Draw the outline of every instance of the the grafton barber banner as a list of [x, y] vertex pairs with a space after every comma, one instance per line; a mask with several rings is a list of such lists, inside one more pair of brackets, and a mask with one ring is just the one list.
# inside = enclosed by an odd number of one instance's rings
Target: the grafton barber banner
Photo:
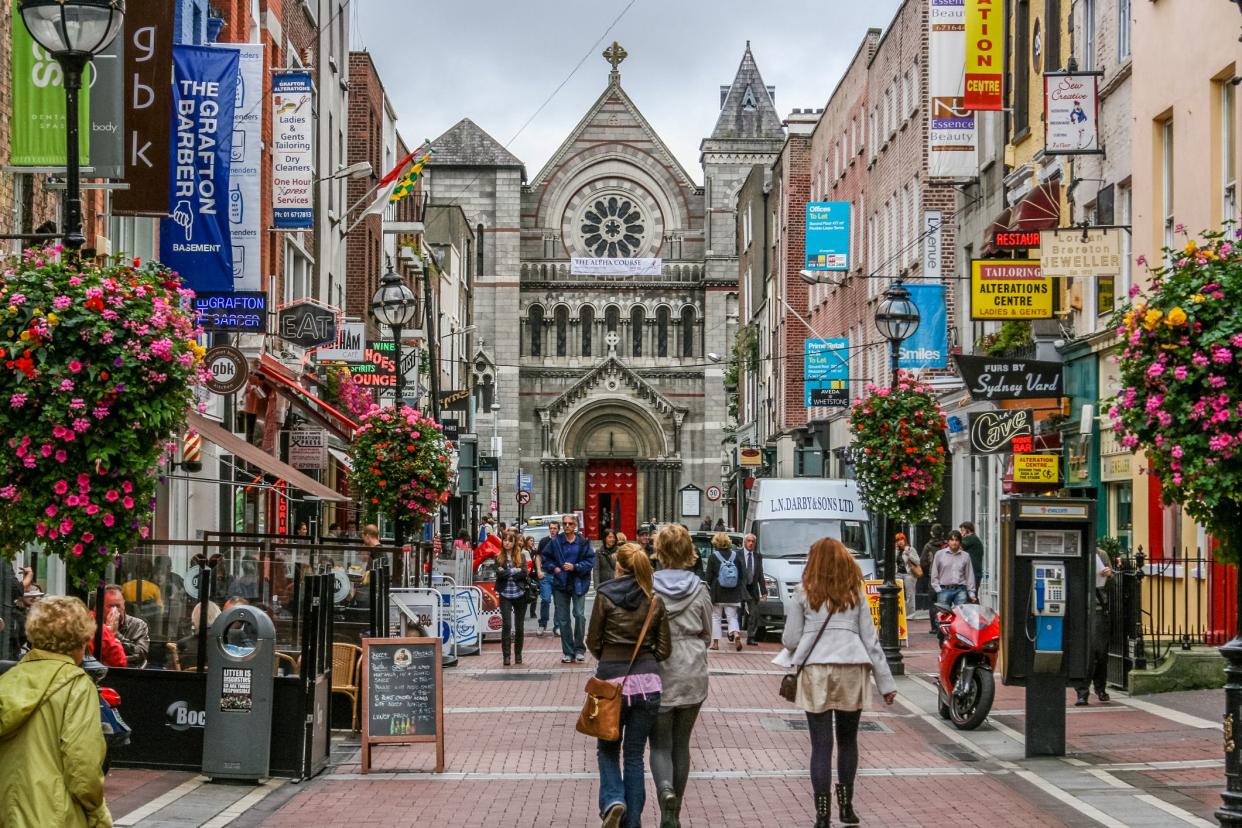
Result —
[[1082, 278], [1115, 277], [1120, 274], [1122, 261], [1120, 230], [1111, 228], [1096, 229], [1067, 228], [1043, 231], [1040, 247], [1041, 253], [1040, 264], [1045, 276], [1052, 278]]
[[994, 402], [1006, 400], [1055, 398], [1062, 395], [1062, 363], [1030, 360], [1010, 360], [988, 356], [955, 355], [954, 360], [968, 392], [973, 399]]
[[[12, 56], [12, 90], [11, 149], [8, 163], [13, 166], [64, 166], [66, 162], [66, 110], [63, 69], [32, 37], [22, 22], [19, 0], [13, 0], [10, 20]], [[82, 94], [79, 103], [79, 148], [82, 164], [88, 164], [91, 129], [89, 95]], [[83, 82], [89, 81], [91, 69], [86, 69]]]
[[948, 340], [947, 315], [943, 284], [906, 284], [911, 299], [919, 310], [920, 322], [913, 335], [902, 341], [899, 354], [899, 368], [914, 370], [926, 368], [933, 369], [947, 368]]
[[228, 211], [231, 154], [239, 57], [237, 51], [210, 47], [178, 46], [173, 49], [173, 104], [168, 213], [160, 222], [160, 258], [163, 263], [181, 274], [186, 285], [196, 291], [228, 291], [233, 289], [233, 258]]
[[267, 295], [261, 291], [225, 292], [201, 292], [196, 294], [194, 304], [199, 316], [199, 324], [205, 331], [226, 332], [265, 333], [267, 328]]
[[1098, 91], [1099, 73], [1048, 73], [1044, 74], [1045, 132], [1045, 155], [1078, 154], [1099, 154], [1103, 152], [1099, 145], [1098, 124]]
[[572, 275], [605, 276], [660, 276], [662, 271], [662, 259], [645, 257], [572, 257], [570, 271]]
[[977, 177], [976, 147], [976, 115], [965, 103], [965, 69], [966, 51], [965, 0], [930, 0], [928, 15], [928, 97], [930, 109], [930, 121], [928, 125], [928, 175], [932, 177], [963, 179]]
[[849, 340], [845, 338], [816, 339], [805, 339], [804, 352], [804, 407], [847, 407], [849, 403]]
[[1051, 280], [1043, 272], [1039, 260], [973, 260], [971, 283], [971, 319], [976, 320], [1024, 320], [1053, 318], [1053, 294]]
[[851, 265], [849, 254], [850, 230], [850, 203], [845, 201], [811, 202], [806, 204], [805, 223], [805, 268], [809, 270], [825, 270], [848, 271]]
[[971, 454], [994, 454], [1010, 452], [1016, 440], [1022, 441], [1022, 447], [1029, 451], [1030, 441], [1033, 436], [1033, 411], [1029, 409], [1008, 409], [975, 413], [969, 414], [969, 431]]
[[966, 13], [965, 107], [975, 111], [1000, 111], [1003, 107], [1002, 83], [1003, 71], [1002, 46], [1004, 39], [1004, 0], [967, 0]]
[[236, 290], [260, 290], [262, 214], [260, 194], [261, 174], [263, 78], [264, 48], [262, 44], [218, 44], [219, 48], [236, 50], [239, 55], [239, 68], [231, 149], [230, 188], [228, 195], [228, 211], [233, 253], [233, 283]]
[[272, 157], [273, 167], [273, 220], [276, 227], [286, 229], [305, 229], [313, 227], [313, 146], [314, 136], [313, 91], [311, 73], [299, 71], [272, 75], [273, 140]]

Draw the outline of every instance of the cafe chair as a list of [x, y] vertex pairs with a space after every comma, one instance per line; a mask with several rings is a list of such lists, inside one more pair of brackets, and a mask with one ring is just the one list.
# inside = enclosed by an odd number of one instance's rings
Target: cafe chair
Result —
[[350, 700], [352, 720], [352, 730], [356, 732], [358, 728], [358, 701], [360, 665], [362, 653], [360, 646], [338, 642], [333, 644], [332, 673], [331, 693], [346, 695]]

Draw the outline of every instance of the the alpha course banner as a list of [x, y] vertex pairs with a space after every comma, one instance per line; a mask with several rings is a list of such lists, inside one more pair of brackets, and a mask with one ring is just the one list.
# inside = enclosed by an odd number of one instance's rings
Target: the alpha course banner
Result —
[[911, 299], [919, 310], [920, 322], [914, 334], [902, 342], [899, 357], [899, 368], [915, 370], [925, 368], [940, 369], [947, 368], [948, 340], [947, 315], [943, 284], [907, 284]]
[[229, 220], [232, 248], [233, 284], [235, 290], [261, 290], [261, 229], [260, 162], [261, 158], [264, 48], [262, 44], [221, 44], [217, 47], [238, 51], [239, 68], [229, 174], [230, 186], [228, 196]]
[[660, 276], [662, 272], [662, 259], [646, 257], [572, 257], [571, 261], [570, 274], [575, 275], [651, 276]]
[[233, 291], [233, 254], [228, 216], [231, 153], [240, 55], [236, 50], [194, 46], [176, 46], [173, 51], [173, 109], [171, 129], [169, 215], [160, 221], [160, 256], [163, 263], [181, 274], [187, 286], [197, 291]]
[[273, 116], [273, 220], [276, 227], [286, 229], [309, 229], [314, 225], [313, 206], [314, 171], [313, 160], [314, 125], [313, 118], [313, 87], [310, 73], [299, 71], [273, 75], [271, 85]]
[[[12, 31], [12, 143], [9, 163], [13, 166], [64, 166], [66, 162], [66, 109], [63, 69], [31, 36], [22, 21], [19, 0], [13, 0], [10, 24]], [[88, 84], [91, 70], [84, 71], [83, 90], [79, 97], [79, 148], [82, 165], [88, 164], [91, 129]]]
[[1003, 0], [966, 0], [966, 21], [965, 106], [974, 111], [1000, 111], [1003, 107], [1002, 83], [1003, 71], [1002, 47], [1003, 41], [1004, 11]]
[[971, 178], [977, 176], [976, 145], [976, 115], [965, 103], [965, 61], [966, 55], [965, 0], [930, 0], [928, 15], [928, 96], [930, 108], [930, 121], [928, 125], [928, 175], [932, 177], [955, 178]]

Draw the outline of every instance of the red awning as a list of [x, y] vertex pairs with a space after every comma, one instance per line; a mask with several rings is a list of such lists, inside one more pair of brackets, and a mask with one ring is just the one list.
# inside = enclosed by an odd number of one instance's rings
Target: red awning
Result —
[[353, 433], [359, 425], [343, 413], [303, 387], [292, 372], [276, 359], [265, 353], [260, 356], [259, 374], [271, 381], [275, 388], [308, 413], [317, 422], [330, 430], [347, 443], [351, 441]]
[[1037, 186], [1025, 195], [1015, 204], [1001, 212], [988, 228], [980, 254], [980, 258], [989, 256], [997, 252], [993, 242], [996, 233], [1005, 232], [1036, 231], [1060, 227], [1059, 183], [1052, 182]]

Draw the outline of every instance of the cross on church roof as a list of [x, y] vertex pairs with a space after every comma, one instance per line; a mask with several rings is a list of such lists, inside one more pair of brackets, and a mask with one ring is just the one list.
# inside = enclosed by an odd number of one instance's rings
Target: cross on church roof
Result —
[[611, 45], [604, 50], [603, 56], [612, 66], [612, 71], [614, 74], [618, 73], [618, 65], [625, 60], [628, 54], [624, 48], [615, 40]]

